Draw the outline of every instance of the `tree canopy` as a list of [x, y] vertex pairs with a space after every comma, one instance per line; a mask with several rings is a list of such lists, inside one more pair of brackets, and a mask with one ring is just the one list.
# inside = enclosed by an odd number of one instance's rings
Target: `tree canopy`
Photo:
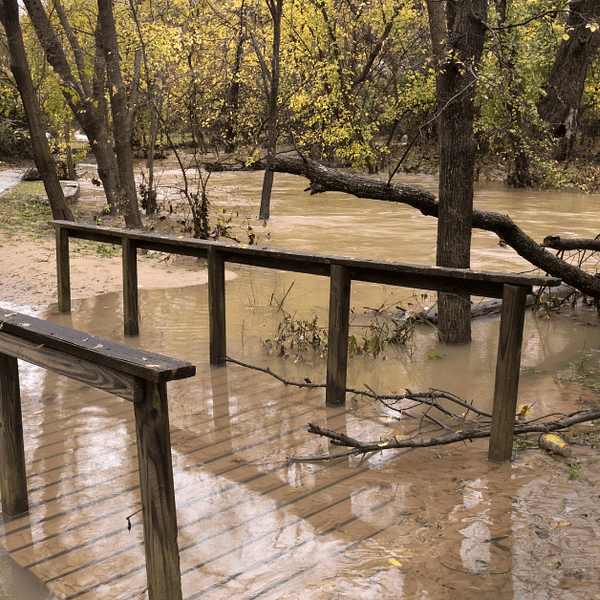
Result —
[[[438, 130], [435, 91], [435, 72], [441, 55], [433, 51], [425, 1], [287, 0], [281, 3], [280, 43], [278, 53], [280, 79], [273, 103], [269, 77], [273, 63], [273, 8], [270, 1], [220, 0], [216, 2], [119, 0], [113, 3], [123, 89], [113, 100], [124, 97], [133, 117], [132, 132], [134, 144], [147, 148], [155, 131], [164, 142], [165, 136], [222, 154], [237, 151], [242, 161], [259, 155], [269, 136], [269, 105], [276, 106], [276, 129], [279, 148], [295, 147], [309, 158], [370, 171], [393, 168], [409, 145], [420, 150], [404, 159], [404, 169], [420, 156], [434, 153]], [[599, 112], [596, 90], [600, 84], [597, 55], [599, 37], [597, 3], [579, 1], [549, 3], [539, 0], [497, 0], [490, 3], [484, 25], [488, 33], [480, 67], [473, 74], [477, 81], [475, 124], [479, 158], [506, 162], [507, 178], [515, 184], [531, 181], [515, 174], [518, 153], [534, 169], [533, 184], [543, 184], [559, 176], [553, 160], [567, 160], [579, 151], [577, 145], [554, 151], [571, 115], [577, 132], [596, 135]], [[38, 26], [38, 36], [25, 35], [32, 75], [48, 129], [60, 138], [66, 122], [72, 123], [88, 101], [110, 121], [115, 117], [108, 113], [115, 84], [106, 76], [110, 63], [103, 54], [98, 5], [75, 0], [28, 1], [21, 20], [24, 31], [30, 33], [42, 7], [57, 36], [51, 54]], [[12, 120], [22, 114], [6, 65], [0, 87], [3, 118]], [[573, 73], [576, 63], [583, 72], [568, 90], [573, 97], [566, 98], [560, 83], [560, 73]], [[51, 60], [59, 46], [72, 76]], [[575, 118], [564, 106], [578, 104]]]

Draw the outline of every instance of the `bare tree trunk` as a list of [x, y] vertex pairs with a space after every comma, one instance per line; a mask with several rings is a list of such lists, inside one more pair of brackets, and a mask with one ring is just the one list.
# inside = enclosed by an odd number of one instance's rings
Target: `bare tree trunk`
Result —
[[267, 158], [267, 168], [264, 176], [259, 216], [260, 220], [268, 220], [270, 216], [270, 204], [273, 181], [273, 171], [269, 168], [275, 156], [277, 141], [278, 101], [280, 78], [280, 53], [281, 23], [284, 0], [267, 0], [273, 23], [273, 36], [270, 74], [263, 65], [263, 75], [268, 81], [267, 119], [268, 123]]
[[[81, 82], [76, 79], [71, 70], [70, 65], [57, 33], [48, 18], [40, 0], [24, 0], [25, 7], [36, 32], [37, 37], [46, 54], [47, 59], [62, 82], [61, 89], [64, 97], [88, 139], [97, 162], [99, 176], [102, 182], [108, 204], [112, 214], [116, 214], [119, 184], [116, 158], [110, 140], [107, 123], [101, 110], [96, 106], [95, 101], [100, 107], [104, 106], [103, 91], [92, 87], [85, 77], [80, 72]], [[67, 27], [67, 36], [73, 48], [74, 56], [79, 57], [81, 52]], [[76, 58], [77, 67], [83, 68], [82, 58]], [[62, 12], [57, 10], [60, 18]], [[60, 4], [54, 4], [60, 8]]]
[[579, 120], [579, 110], [589, 66], [595, 57], [600, 46], [600, 31], [588, 26], [600, 20], [600, 2], [596, 0], [571, 0], [569, 7], [570, 11], [567, 22], [568, 38], [562, 41], [543, 96], [538, 105], [538, 111], [541, 118], [549, 124], [552, 134], [558, 139], [555, 151], [555, 158], [560, 161], [568, 161], [574, 142]]
[[120, 203], [127, 227], [138, 229], [142, 227], [134, 175], [131, 141], [132, 126], [127, 105], [127, 95], [121, 72], [119, 52], [116, 28], [111, 0], [98, 0], [98, 19], [100, 26], [107, 72], [107, 76], [113, 122], [113, 132], [120, 184]]
[[[459, 0], [447, 3], [445, 11], [445, 37], [441, 21], [442, 3], [429, 1], [430, 23], [434, 24], [432, 38], [443, 36], [435, 52], [438, 59], [438, 70], [436, 86], [439, 117], [440, 157], [439, 180], [439, 211], [436, 264], [440, 266], [470, 268], [471, 228], [476, 142], [473, 131], [476, 72], [483, 49], [486, 31], [487, 0]], [[439, 294], [439, 335], [441, 341], [451, 344], [469, 343], [471, 339], [471, 319], [470, 300], [468, 295]]]
[[31, 77], [20, 26], [18, 0], [4, 0], [0, 5], [0, 18], [6, 33], [10, 58], [10, 66], [18, 88], [24, 107], [29, 128], [35, 164], [43, 180], [44, 185], [51, 207], [54, 219], [73, 220], [73, 214], [67, 205], [61, 185], [57, 175], [56, 166], [46, 136], [46, 132]]

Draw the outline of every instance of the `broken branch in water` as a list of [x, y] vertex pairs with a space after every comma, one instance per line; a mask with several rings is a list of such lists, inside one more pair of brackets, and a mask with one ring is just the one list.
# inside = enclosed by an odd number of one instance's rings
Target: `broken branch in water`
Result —
[[[347, 388], [347, 392], [372, 398], [382, 403], [387, 408], [400, 414], [398, 418], [427, 419], [443, 429], [446, 433], [423, 438], [420, 429], [409, 436], [397, 435], [385, 440], [363, 442], [346, 434], [330, 430], [309, 422], [308, 432], [330, 439], [334, 445], [346, 447], [350, 449], [337, 454], [303, 457], [288, 457], [288, 462], [306, 462], [328, 460], [346, 456], [363, 455], [392, 449], [396, 450], [422, 448], [445, 445], [453, 443], [490, 437], [491, 431], [489, 424], [491, 413], [478, 408], [447, 391], [432, 389], [426, 392], [413, 392], [407, 389], [404, 394], [389, 395], [377, 393], [365, 384], [366, 390]], [[547, 415], [527, 421], [516, 420], [514, 431], [515, 435], [530, 433], [547, 433], [564, 429], [580, 423], [600, 419], [600, 407], [576, 412], [551, 421], [543, 420], [557, 415]], [[287, 379], [275, 373], [271, 369], [248, 364], [226, 356], [226, 361], [269, 374], [285, 384], [299, 387], [326, 388], [325, 383], [299, 382]], [[459, 416], [440, 404], [443, 399], [467, 410]], [[433, 407], [450, 419], [448, 425], [426, 413]], [[408, 411], [426, 405], [426, 411], [417, 416]], [[476, 415], [475, 419], [465, 420], [470, 411]], [[484, 418], [479, 423], [476, 418]]]
[[[446, 399], [467, 409], [465, 415], [470, 411], [480, 416], [491, 418], [491, 413], [480, 409], [452, 394], [441, 390], [431, 389], [426, 392], [420, 392], [414, 393], [407, 389], [405, 394], [379, 394], [365, 384], [366, 389], [346, 388], [347, 393], [364, 396], [378, 400], [387, 407], [402, 414], [406, 414], [408, 410], [418, 405], [427, 404], [435, 407], [442, 412], [446, 410], [439, 404], [439, 400]], [[261, 367], [240, 361], [227, 356], [225, 360], [240, 366], [268, 374], [286, 385], [310, 388], [326, 388], [326, 383], [315, 383], [308, 381], [301, 382], [284, 378], [267, 367]], [[414, 400], [415, 404], [398, 408], [391, 403], [406, 400]], [[458, 416], [448, 411], [446, 414], [464, 422], [464, 415]]]
[[[312, 457], [288, 457], [289, 462], [304, 462], [312, 460], [323, 460], [327, 458], [337, 458], [338, 456], [359, 455], [391, 449], [409, 449], [430, 447], [483, 438], [490, 436], [490, 428], [471, 428], [424, 439], [412, 437], [407, 439], [398, 436], [382, 441], [374, 441], [364, 442], [325, 428], [315, 424], [309, 423], [308, 432], [331, 439], [334, 444], [351, 448], [348, 452], [337, 455]], [[600, 409], [590, 409], [570, 414], [553, 421], [543, 423], [533, 422], [516, 423], [514, 431], [517, 436], [527, 433], [546, 433], [567, 428], [579, 423], [600, 419]]]

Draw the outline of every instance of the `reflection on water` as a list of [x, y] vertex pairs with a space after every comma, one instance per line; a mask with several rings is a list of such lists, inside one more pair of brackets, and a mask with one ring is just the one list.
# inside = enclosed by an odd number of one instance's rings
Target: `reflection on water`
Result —
[[[486, 462], [486, 441], [465, 446], [318, 463], [285, 464], [286, 455], [324, 454], [337, 448], [305, 432], [308, 419], [353, 436], [378, 439], [400, 431], [371, 404], [350, 398], [348, 411], [324, 407], [322, 390], [290, 390], [267, 376], [235, 366], [208, 367], [207, 288], [195, 286], [179, 289], [141, 289], [142, 331], [138, 337], [123, 338], [121, 295], [113, 292], [74, 302], [72, 314], [57, 314], [54, 307], [42, 316], [55, 322], [192, 362], [198, 367], [198, 376], [168, 385], [184, 592], [187, 598], [447, 598], [536, 598], [547, 586], [527, 548], [546, 534], [565, 552], [574, 551], [567, 535], [547, 522], [536, 504], [538, 466], [534, 461], [500, 466]], [[20, 378], [26, 413], [27, 462], [35, 472], [29, 479], [32, 520], [12, 525], [10, 554], [68, 597], [80, 597], [72, 581], [89, 591], [82, 598], [141, 598], [145, 589], [139, 515], [132, 518], [132, 532], [126, 532], [125, 520], [139, 508], [133, 418], [130, 404], [23, 364]], [[402, 206], [352, 199], [337, 194], [311, 197], [301, 191], [305, 184], [292, 176], [276, 176], [269, 246], [431, 265], [435, 252], [435, 223]], [[308, 356], [296, 362], [266, 354], [262, 342], [275, 334], [284, 312], [326, 324], [329, 284], [324, 278], [236, 266], [237, 278], [227, 284], [227, 338], [229, 356], [269, 368], [291, 379], [325, 381], [325, 360]], [[473, 344], [457, 348], [442, 346], [432, 328], [418, 327], [409, 349], [389, 346], [378, 359], [356, 356], [349, 363], [349, 386], [384, 391], [445, 389], [490, 410], [493, 391], [499, 319], [487, 318], [473, 324]], [[548, 319], [526, 316], [520, 402], [533, 404], [532, 416], [573, 410], [553, 374], [583, 350], [600, 349], [600, 337], [593, 312], [574, 317], [567, 312]], [[508, 193], [503, 187], [486, 186], [477, 190], [476, 207], [509, 214], [537, 240], [551, 233], [594, 237], [597, 215], [593, 199], [575, 194]], [[364, 320], [365, 307], [435, 301], [406, 290], [354, 283], [351, 302], [356, 320]], [[247, 203], [248, 211], [256, 209], [262, 175], [250, 174], [215, 174], [210, 178], [231, 205]], [[474, 235], [474, 267], [490, 270], [520, 270], [520, 259], [487, 234]], [[564, 520], [585, 511], [571, 494], [567, 506], [559, 506], [559, 492], [544, 499], [547, 510]], [[598, 549], [594, 537], [581, 530], [587, 565]], [[435, 189], [433, 178], [415, 178], [410, 181]], [[538, 530], [531, 530], [530, 514], [536, 515]]]
[[54, 594], [26, 569], [22, 567], [9, 556], [4, 550], [0, 550], [0, 600], [59, 600], [59, 597]]

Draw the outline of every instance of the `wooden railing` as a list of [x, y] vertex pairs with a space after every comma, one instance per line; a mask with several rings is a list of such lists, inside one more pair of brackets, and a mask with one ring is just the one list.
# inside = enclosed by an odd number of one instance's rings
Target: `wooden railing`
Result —
[[346, 393], [351, 280], [420, 289], [503, 299], [494, 397], [489, 459], [501, 462], [511, 458], [526, 297], [534, 286], [557, 286], [561, 282], [558, 278], [485, 272], [340, 257], [201, 240], [122, 229], [108, 228], [63, 221], [52, 221], [56, 232], [58, 292], [58, 310], [67, 312], [71, 310], [69, 255], [69, 237], [122, 245], [124, 321], [125, 335], [139, 334], [139, 312], [137, 282], [137, 249], [148, 249], [208, 259], [210, 364], [222, 364], [226, 359], [225, 266], [227, 262], [324, 276], [330, 278], [330, 293], [326, 401], [328, 405], [344, 405]]
[[181, 600], [181, 580], [177, 539], [177, 526], [169, 425], [166, 382], [195, 376], [195, 368], [192, 364], [134, 348], [35, 318], [0, 308], [0, 488], [3, 512], [11, 517], [28, 511], [28, 501], [22, 416], [17, 358], [134, 402], [148, 589], [150, 599]]

